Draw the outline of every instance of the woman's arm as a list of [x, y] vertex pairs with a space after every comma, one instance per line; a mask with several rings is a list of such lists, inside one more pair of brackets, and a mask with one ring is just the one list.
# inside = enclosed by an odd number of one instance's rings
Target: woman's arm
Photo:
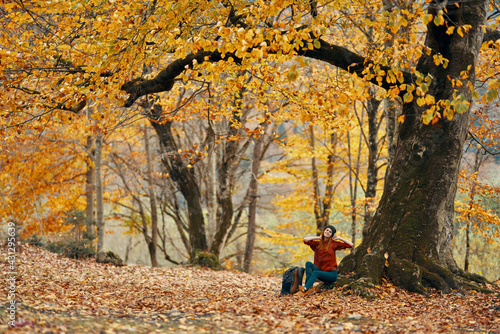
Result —
[[335, 236], [334, 235], [333, 240], [338, 240], [349, 245], [350, 245], [351, 248], [353, 245], [353, 243], [346, 239], [339, 236]]
[[310, 241], [313, 240], [318, 240], [322, 239], [318, 236], [314, 236], [312, 237], [306, 237], [304, 238], [304, 242]]

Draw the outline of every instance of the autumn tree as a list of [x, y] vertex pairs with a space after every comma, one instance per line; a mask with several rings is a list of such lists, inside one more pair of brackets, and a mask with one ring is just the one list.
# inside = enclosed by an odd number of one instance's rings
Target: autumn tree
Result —
[[496, 166], [495, 158], [500, 154], [498, 132], [498, 99], [494, 99], [489, 103], [479, 106], [472, 111], [471, 124], [466, 148], [458, 181], [458, 192], [466, 196], [462, 198], [458, 197], [455, 203], [457, 214], [456, 218], [459, 226], [464, 225], [465, 243], [461, 248], [465, 248], [464, 262], [463, 267], [465, 271], [470, 271], [471, 239], [473, 235], [479, 235], [485, 244], [500, 242], [499, 237], [500, 220], [498, 206], [490, 203], [497, 203], [500, 195], [500, 188], [491, 177], [486, 177], [491, 166]]
[[[367, 236], [351, 256], [345, 259], [340, 268], [341, 272], [355, 271], [357, 277], [378, 283], [384, 272], [397, 284], [411, 291], [423, 292], [423, 285], [430, 286], [446, 291], [460, 286], [460, 276], [466, 276], [455, 263], [451, 253], [451, 241], [453, 225], [453, 205], [460, 159], [469, 123], [468, 111], [472, 98], [476, 61], [482, 46], [488, 1], [449, 2], [443, 3], [437, 1], [429, 3], [424, 21], [427, 25], [427, 34], [418, 65], [411, 71], [385, 66], [370, 61], [343, 48], [331, 44], [323, 38], [311, 35], [310, 40], [315, 44], [312, 49], [307, 49], [307, 41], [301, 42], [302, 30], [287, 34], [290, 41], [293, 35], [297, 44], [282, 44], [278, 49], [285, 54], [295, 47], [298, 54], [328, 62], [393, 92], [398, 91], [404, 102], [403, 111], [404, 122], [399, 130], [396, 154], [380, 203]], [[183, 64], [189, 65], [194, 61], [221, 61], [224, 55], [233, 59], [240, 59], [246, 55], [237, 49], [232, 55], [225, 45], [223, 53], [219, 50], [196, 52], [171, 64], [154, 79], [123, 86], [130, 95], [126, 105], [131, 105], [136, 99], [145, 94], [170, 90], [175, 77], [185, 71]], [[384, 254], [388, 254], [388, 265], [386, 270], [386, 258]], [[414, 90], [418, 98], [412, 99]]]
[[[385, 273], [394, 283], [411, 291], [423, 292], [426, 285], [445, 291], [461, 286], [460, 276], [476, 279], [460, 270], [452, 257], [451, 250], [455, 192], [460, 159], [469, 124], [469, 110], [473, 96], [481, 98], [473, 89], [476, 80], [478, 60], [484, 54], [497, 52], [497, 44], [490, 43], [481, 48], [483, 41], [498, 39], [498, 35], [488, 29], [497, 27], [487, 22], [488, 0], [462, 1], [429, 1], [413, 4], [413, 11], [394, 10], [394, 16], [383, 10], [380, 2], [372, 1], [367, 8], [377, 14], [361, 24], [375, 27], [378, 34], [385, 33], [377, 21], [395, 28], [406, 24], [415, 34], [408, 40], [398, 39], [399, 47], [405, 50], [397, 62], [389, 62], [385, 55], [391, 48], [369, 54], [363, 51], [358, 54], [348, 49], [339, 34], [339, 26], [345, 23], [343, 9], [357, 3], [303, 1], [293, 2], [270, 2], [262, 0], [253, 2], [206, 2], [202, 5], [191, 1], [86, 3], [70, 1], [63, 7], [53, 3], [45, 5], [9, 3], [3, 6], [1, 53], [5, 60], [2, 73], [8, 95], [3, 114], [25, 119], [40, 117], [40, 112], [52, 107], [62, 114], [79, 111], [85, 100], [93, 96], [120, 97], [121, 92], [128, 94], [124, 106], [129, 107], [146, 95], [172, 91], [179, 81], [204, 80], [220, 83], [227, 78], [221, 74], [228, 70], [245, 72], [278, 88], [283, 82], [280, 65], [297, 57], [313, 58], [348, 72], [355, 78], [386, 90], [388, 96], [398, 97], [404, 102], [395, 154], [378, 208], [363, 243], [340, 265], [340, 272], [354, 272], [356, 277], [378, 284]], [[175, 182], [185, 189], [194, 189], [191, 234], [194, 249], [206, 249], [196, 189], [189, 171], [183, 165]], [[347, 98], [324, 102], [320, 110], [349, 112], [343, 106], [346, 102], [366, 99], [367, 89], [355, 86]], [[22, 105], [33, 114], [26, 118], [13, 98], [13, 90], [26, 102]], [[486, 98], [498, 93], [498, 80], [491, 78]], [[297, 67], [290, 67], [286, 74], [289, 80], [295, 80], [299, 74]], [[320, 96], [311, 95], [307, 103], [314, 108], [319, 104]], [[159, 66], [161, 70], [145, 75], [144, 66]], [[165, 145], [171, 141], [168, 131], [160, 136]], [[237, 92], [241, 90], [242, 81], [232, 81]], [[425, 31], [425, 40], [421, 42], [417, 38], [419, 31]], [[160, 114], [153, 114], [149, 117], [158, 124]], [[162, 112], [172, 104], [163, 103]], [[40, 81], [38, 73], [47, 73]]]
[[60, 141], [61, 132], [46, 132], [43, 136], [26, 130], [21, 138], [5, 138], [0, 145], [0, 201], [1, 199], [0, 214], [5, 220], [18, 222], [22, 229], [18, 231], [25, 237], [35, 234], [39, 236], [46, 236], [52, 233], [66, 232], [70, 226], [64, 225], [64, 214], [72, 211], [84, 209], [84, 203], [80, 199], [83, 193], [80, 182], [83, 176], [85, 153], [78, 150], [78, 144]]

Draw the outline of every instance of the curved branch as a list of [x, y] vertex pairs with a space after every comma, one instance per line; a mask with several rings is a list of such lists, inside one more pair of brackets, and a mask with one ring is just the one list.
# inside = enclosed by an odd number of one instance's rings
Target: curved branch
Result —
[[482, 149], [483, 149], [485, 153], [483, 154], [488, 154], [494, 156], [500, 154], [500, 151], [496, 152], [494, 152], [490, 151], [487, 147], [485, 147], [484, 143], [477, 139], [471, 131], [469, 131], [468, 135], [472, 138], [470, 139], [474, 141], [479, 145], [480, 145]]
[[149, 80], [138, 80], [127, 82], [120, 88], [129, 94], [129, 97], [125, 103], [124, 107], [130, 107], [139, 98], [145, 95], [170, 91], [175, 83], [175, 79], [187, 69], [193, 67], [193, 62], [195, 59], [198, 63], [209, 62], [215, 62], [232, 57], [237, 63], [241, 60], [230, 54], [226, 54], [224, 59], [219, 51], [214, 52], [202, 51], [195, 54], [191, 54], [184, 58], [178, 59], [171, 63], [154, 78]]
[[[199, 64], [206, 62], [216, 62], [229, 59], [231, 57], [235, 63], [241, 63], [242, 59], [236, 56], [232, 53], [227, 53], [223, 54], [218, 51], [202, 51], [187, 56], [184, 58], [175, 60], [159, 73], [155, 78], [148, 80], [139, 79], [125, 83], [121, 89], [130, 95], [124, 106], [129, 108], [139, 98], [144, 95], [170, 91], [175, 83], [176, 78], [188, 68], [192, 68], [194, 59]], [[320, 47], [312, 50], [307, 50], [299, 51], [298, 55], [322, 61], [344, 70], [359, 77], [363, 77], [370, 72], [373, 72], [373, 67], [377, 66], [379, 70], [385, 71], [386, 75], [382, 75], [383, 80], [379, 80], [381, 75], [372, 75], [369, 81], [374, 84], [382, 88], [387, 90], [396, 85], [384, 79], [391, 67], [387, 66], [380, 66], [372, 61], [351, 51], [346, 48], [330, 44], [319, 37]], [[500, 37], [500, 31], [488, 31], [484, 36], [484, 41], [495, 40]], [[403, 79], [402, 83], [410, 84], [415, 81], [411, 73], [402, 71]], [[307, 45], [310, 41], [303, 40], [303, 44]], [[277, 53], [273, 52], [268, 50], [269, 53]], [[252, 49], [247, 50], [249, 53]]]
[[[154, 78], [149, 80], [138, 80], [127, 82], [122, 86], [122, 90], [128, 93], [129, 97], [125, 103], [125, 107], [129, 107], [139, 98], [144, 95], [170, 91], [175, 83], [176, 78], [188, 68], [192, 67], [195, 59], [197, 63], [210, 62], [216, 62], [229, 59], [231, 57], [235, 63], [241, 63], [242, 59], [237, 57], [231, 53], [223, 54], [217, 51], [212, 52], [206, 51], [202, 51], [195, 54], [191, 54], [184, 58], [178, 59], [171, 63]], [[333, 45], [319, 38], [321, 47], [317, 49], [301, 51], [298, 55], [326, 62], [350, 73], [363, 77], [366, 73], [375, 63], [343, 47]], [[375, 76], [369, 81], [385, 89], [389, 89], [393, 85], [384, 80], [378, 82]], [[403, 71], [404, 83], [412, 83], [412, 74]], [[379, 68], [387, 73], [390, 67], [382, 66]]]

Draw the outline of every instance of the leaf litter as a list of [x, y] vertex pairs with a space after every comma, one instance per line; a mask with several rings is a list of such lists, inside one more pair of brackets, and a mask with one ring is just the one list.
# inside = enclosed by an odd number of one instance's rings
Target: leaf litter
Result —
[[[9, 327], [6, 308], [9, 304], [5, 294], [0, 298], [0, 332], [25, 333], [252, 333], [500, 333], [500, 289], [494, 285], [487, 286], [495, 293], [484, 294], [471, 291], [455, 291], [449, 294], [432, 292], [429, 297], [403, 290], [386, 283], [370, 290], [377, 298], [368, 300], [352, 293], [344, 293], [341, 287], [328, 290], [309, 296], [280, 296], [281, 277], [252, 275], [236, 271], [219, 271], [192, 267], [154, 268], [143, 266], [116, 267], [97, 263], [93, 260], [72, 260], [31, 245], [24, 245], [17, 256], [16, 303], [16, 328]], [[8, 270], [6, 256], [1, 255], [0, 267], [4, 277]]]

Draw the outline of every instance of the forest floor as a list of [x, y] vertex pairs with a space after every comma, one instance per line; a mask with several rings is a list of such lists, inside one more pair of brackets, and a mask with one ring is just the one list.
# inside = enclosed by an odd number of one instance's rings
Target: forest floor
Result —
[[[488, 286], [495, 292], [487, 294], [470, 291], [455, 291], [449, 294], [431, 293], [429, 297], [405, 291], [386, 283], [370, 290], [377, 297], [371, 301], [353, 294], [344, 294], [339, 287], [306, 297], [292, 296], [279, 297], [281, 278], [249, 274], [233, 271], [217, 271], [201, 268], [182, 267], [168, 268], [153, 268], [141, 266], [116, 267], [108, 264], [99, 264], [92, 260], [72, 260], [31, 245], [23, 245], [16, 255], [15, 308], [15, 327], [9, 327], [9, 303], [4, 292], [0, 297], [0, 332], [25, 333], [441, 333], [500, 333], [500, 289], [496, 286]], [[0, 263], [1, 277], [9, 277], [10, 270], [6, 255], [2, 252]], [[4, 280], [4, 291], [9, 290], [8, 282]]]

